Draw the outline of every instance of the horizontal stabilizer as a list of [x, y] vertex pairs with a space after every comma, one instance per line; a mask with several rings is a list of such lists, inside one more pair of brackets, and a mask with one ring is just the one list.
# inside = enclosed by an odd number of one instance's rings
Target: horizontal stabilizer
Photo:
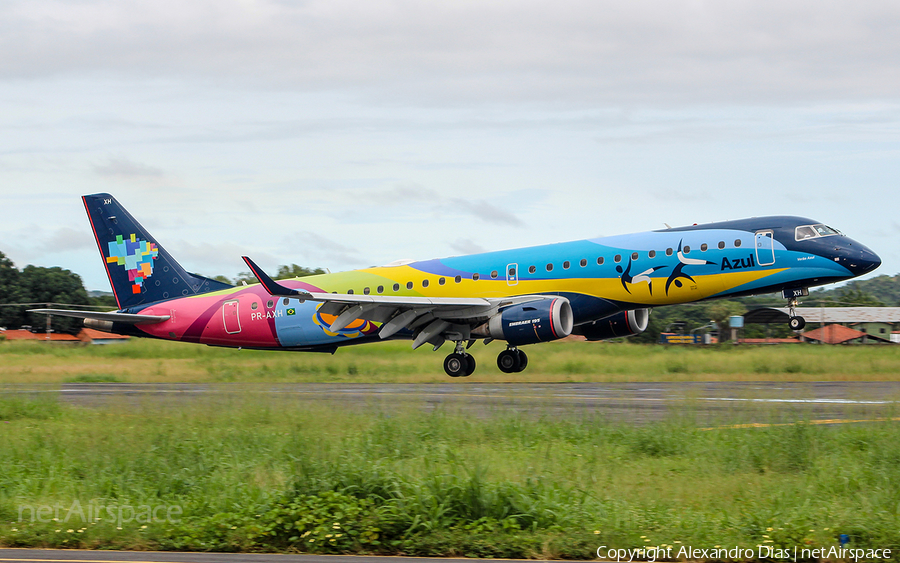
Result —
[[50, 309], [36, 309], [29, 312], [42, 314], [76, 318], [89, 319], [135, 325], [138, 324], [153, 324], [162, 322], [170, 319], [170, 315], [163, 315], [159, 316], [110, 312], [77, 311], [72, 310]]

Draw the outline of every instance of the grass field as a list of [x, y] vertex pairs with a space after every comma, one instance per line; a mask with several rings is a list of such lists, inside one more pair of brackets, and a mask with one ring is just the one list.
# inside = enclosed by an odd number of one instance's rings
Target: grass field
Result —
[[[794, 418], [769, 427], [698, 427], [690, 404], [673, 419], [637, 426], [586, 416], [520, 415], [499, 409], [475, 418], [448, 405], [430, 413], [404, 408], [353, 411], [328, 403], [293, 406], [259, 397], [227, 394], [197, 399], [187, 408], [164, 403], [114, 403], [92, 408], [68, 406], [48, 397], [38, 400], [0, 396], [0, 545], [140, 549], [269, 551], [557, 558], [593, 558], [599, 546], [630, 548], [642, 546], [696, 547], [831, 546], [839, 534], [849, 534], [853, 546], [900, 549], [900, 425], [889, 420], [831, 426], [807, 424]], [[186, 344], [136, 340], [122, 346], [52, 347], [41, 343], [0, 343], [0, 383], [125, 382], [448, 382], [440, 366], [445, 353], [413, 352], [405, 341], [342, 349], [335, 356], [217, 349]], [[530, 347], [528, 372], [502, 375], [493, 363], [501, 344], [473, 347], [480, 366], [473, 381], [771, 381], [896, 380], [900, 375], [900, 352], [891, 347], [826, 347], [822, 346], [671, 348], [638, 345], [566, 342]]]
[[888, 422], [829, 427], [798, 424], [760, 428], [697, 428], [690, 415], [642, 427], [614, 424], [595, 418], [524, 417], [499, 411], [482, 420], [448, 411], [365, 414], [318, 404], [302, 411], [234, 397], [225, 404], [200, 400], [189, 409], [126, 405], [89, 409], [62, 406], [53, 400], [0, 399], [0, 545], [13, 546], [196, 550], [285, 551], [560, 558], [593, 558], [598, 546], [633, 548], [639, 546], [834, 546], [838, 534], [849, 534], [854, 547], [900, 548], [900, 425]]
[[[72, 381], [99, 382], [381, 382], [420, 383], [448, 381], [441, 364], [449, 346], [436, 353], [424, 349], [412, 351], [408, 342], [389, 342], [343, 348], [334, 355], [223, 349], [191, 344], [135, 339], [125, 344], [81, 347], [53, 345], [41, 342], [0, 342], [0, 383], [59, 383]], [[478, 369], [467, 381], [521, 382], [703, 381], [883, 381], [900, 379], [900, 346], [828, 346], [806, 345], [770, 346], [734, 346], [725, 344], [714, 347], [696, 348], [610, 343], [562, 342], [526, 347], [530, 366], [521, 374], [504, 374], [496, 368], [496, 356], [504, 347], [499, 342], [486, 346], [477, 343], [471, 350], [478, 362]]]

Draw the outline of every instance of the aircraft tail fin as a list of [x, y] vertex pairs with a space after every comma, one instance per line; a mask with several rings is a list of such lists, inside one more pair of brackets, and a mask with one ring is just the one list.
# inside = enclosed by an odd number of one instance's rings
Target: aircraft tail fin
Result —
[[225, 289], [233, 286], [215, 280], [188, 273], [165, 250], [111, 194], [102, 193], [83, 196], [83, 201], [119, 308], [124, 309], [175, 298]]

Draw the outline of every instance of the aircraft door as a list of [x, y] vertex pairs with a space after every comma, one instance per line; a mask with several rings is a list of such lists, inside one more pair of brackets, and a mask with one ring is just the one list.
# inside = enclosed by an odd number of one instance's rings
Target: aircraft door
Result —
[[229, 334], [235, 334], [240, 333], [241, 329], [239, 317], [239, 309], [238, 307], [239, 303], [236, 299], [232, 301], [228, 301], [223, 304], [223, 316], [225, 331]]
[[507, 282], [509, 286], [514, 286], [518, 284], [518, 267], [517, 263], [512, 263], [507, 265]]
[[764, 231], [760, 231], [755, 234], [755, 243], [757, 264], [761, 266], [766, 266], [774, 264], [775, 260], [773, 231], [768, 230]]

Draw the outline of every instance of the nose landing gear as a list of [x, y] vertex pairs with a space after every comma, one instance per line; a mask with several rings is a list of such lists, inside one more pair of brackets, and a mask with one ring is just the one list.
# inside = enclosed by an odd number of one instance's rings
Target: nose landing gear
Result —
[[788, 303], [789, 307], [789, 312], [790, 318], [788, 323], [791, 330], [796, 331], [800, 331], [805, 327], [806, 323], [805, 319], [801, 316], [796, 315], [795, 309], [798, 304], [797, 298], [791, 298]]

